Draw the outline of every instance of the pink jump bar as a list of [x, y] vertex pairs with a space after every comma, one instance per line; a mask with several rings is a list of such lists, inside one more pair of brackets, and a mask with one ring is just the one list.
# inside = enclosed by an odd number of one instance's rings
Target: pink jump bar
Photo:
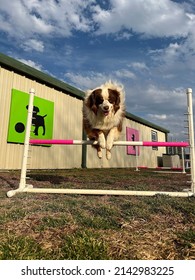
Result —
[[189, 143], [187, 142], [151, 142], [143, 141], [143, 146], [149, 146], [164, 147], [188, 147], [189, 145]]
[[[144, 146], [167, 147], [188, 147], [190, 143], [186, 142], [158, 142], [138, 141], [116, 141], [115, 140], [114, 145], [121, 146]], [[31, 144], [38, 145], [86, 145], [97, 144], [97, 142], [85, 140], [66, 140], [60, 139], [62, 140], [54, 139], [31, 139], [29, 143]]]

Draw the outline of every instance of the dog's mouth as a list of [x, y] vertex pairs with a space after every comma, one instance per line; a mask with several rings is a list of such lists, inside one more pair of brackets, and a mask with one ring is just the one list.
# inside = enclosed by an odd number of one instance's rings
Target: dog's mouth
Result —
[[104, 116], [108, 116], [109, 114], [109, 110], [103, 110], [103, 112]]

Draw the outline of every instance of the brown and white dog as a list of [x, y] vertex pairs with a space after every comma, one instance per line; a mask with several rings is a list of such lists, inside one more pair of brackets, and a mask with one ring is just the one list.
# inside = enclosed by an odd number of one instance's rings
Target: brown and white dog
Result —
[[124, 94], [123, 87], [115, 83], [109, 81], [99, 87], [92, 90], [87, 91], [84, 102], [83, 111], [83, 125], [89, 139], [93, 140], [98, 142], [92, 146], [97, 149], [97, 154], [99, 158], [102, 158], [102, 149], [106, 149], [106, 155], [107, 159], [111, 159], [111, 151], [113, 144], [119, 137], [122, 130], [122, 125], [123, 119], [125, 115]]

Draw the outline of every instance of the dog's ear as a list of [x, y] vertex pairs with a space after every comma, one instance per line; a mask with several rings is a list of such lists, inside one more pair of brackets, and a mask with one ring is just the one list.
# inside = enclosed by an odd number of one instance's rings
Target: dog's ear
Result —
[[109, 102], [113, 104], [114, 107], [114, 111], [115, 113], [119, 110], [120, 106], [120, 92], [116, 90], [110, 89], [108, 89], [109, 95]]
[[97, 98], [101, 93], [102, 90], [101, 89], [97, 89], [93, 91], [92, 92], [89, 96], [87, 100], [87, 101], [86, 105], [97, 115], [98, 108], [97, 105]]
[[39, 113], [39, 111], [40, 111], [38, 107], [34, 106], [33, 107], [33, 111], [37, 113]]

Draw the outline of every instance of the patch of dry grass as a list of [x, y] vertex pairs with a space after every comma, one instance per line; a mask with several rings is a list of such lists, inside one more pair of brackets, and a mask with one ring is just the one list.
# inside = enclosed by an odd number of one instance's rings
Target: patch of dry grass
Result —
[[[11, 198], [6, 198], [6, 191], [18, 187], [19, 179], [19, 172], [0, 172], [0, 259], [141, 259], [145, 260], [162, 259], [195, 259], [195, 198], [173, 198], [165, 196], [145, 197], [84, 196], [80, 195], [38, 194], [18, 194]], [[31, 171], [31, 182], [35, 187], [86, 188], [123, 189], [164, 190], [179, 191], [187, 187], [185, 174], [161, 174], [150, 171], [136, 172], [130, 169], [76, 169], [74, 170], [42, 171]]]

